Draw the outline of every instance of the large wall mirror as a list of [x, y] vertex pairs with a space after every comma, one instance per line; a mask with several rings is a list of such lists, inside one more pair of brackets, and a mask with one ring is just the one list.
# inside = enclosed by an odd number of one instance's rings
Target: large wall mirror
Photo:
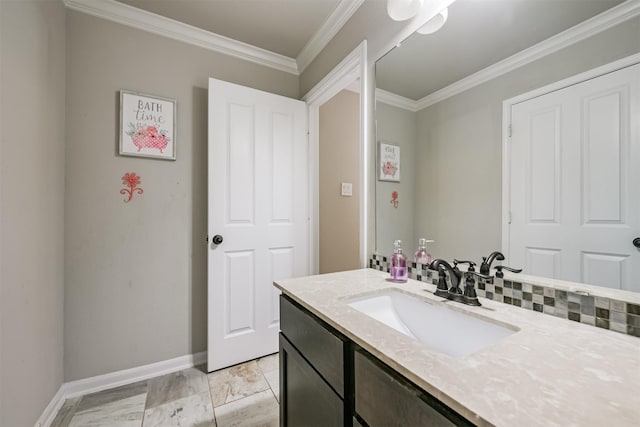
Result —
[[410, 259], [420, 238], [435, 239], [429, 250], [434, 258], [479, 260], [495, 250], [502, 250], [507, 258], [501, 264], [523, 269], [529, 274], [640, 292], [640, 251], [633, 242], [640, 234], [640, 73], [640, 6], [638, 1], [598, 0], [458, 0], [448, 8], [448, 20], [438, 32], [429, 35], [413, 34], [376, 63], [376, 136], [378, 148], [399, 147], [399, 179], [388, 179], [394, 168], [384, 169], [383, 153], [378, 154], [376, 178], [376, 253], [390, 255], [394, 240], [401, 239]]

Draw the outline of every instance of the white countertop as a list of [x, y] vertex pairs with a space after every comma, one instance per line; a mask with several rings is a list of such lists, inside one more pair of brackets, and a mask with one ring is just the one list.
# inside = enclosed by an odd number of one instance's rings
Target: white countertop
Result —
[[[371, 269], [352, 271], [278, 281], [274, 284], [286, 294], [401, 374], [476, 424], [502, 426], [613, 426], [640, 426], [640, 338], [618, 333], [481, 298], [482, 307], [473, 307], [443, 300], [433, 295], [434, 285], [412, 280], [405, 284], [397, 284], [387, 281], [388, 274]], [[395, 288], [426, 300], [438, 301], [497, 323], [510, 325], [520, 330], [495, 344], [465, 357], [456, 358], [430, 350], [419, 342], [349, 307], [344, 300], [360, 295], [390, 288]], [[424, 324], [425, 328], [447, 326]]]

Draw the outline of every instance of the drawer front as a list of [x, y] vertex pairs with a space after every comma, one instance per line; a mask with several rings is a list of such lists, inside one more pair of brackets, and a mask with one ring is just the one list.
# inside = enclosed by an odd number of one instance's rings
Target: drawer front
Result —
[[310, 363], [342, 398], [344, 398], [344, 351], [346, 342], [335, 335], [315, 317], [297, 305], [283, 294], [280, 299], [280, 326], [283, 333], [291, 343]]
[[354, 353], [355, 383], [355, 411], [371, 427], [382, 426], [386, 427], [395, 426], [426, 426], [441, 427], [472, 425], [465, 419], [394, 372], [378, 363], [374, 362], [367, 354], [359, 350]]
[[295, 427], [301, 426], [310, 427], [316, 427], [339, 426], [343, 424], [344, 414], [344, 403], [332, 389], [287, 340], [281, 333], [280, 336], [280, 425]]

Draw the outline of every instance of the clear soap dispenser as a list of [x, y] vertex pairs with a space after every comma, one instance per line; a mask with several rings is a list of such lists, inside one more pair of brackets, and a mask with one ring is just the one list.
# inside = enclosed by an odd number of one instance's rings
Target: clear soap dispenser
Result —
[[431, 243], [435, 240], [428, 240], [424, 238], [419, 239], [418, 249], [415, 254], [415, 262], [421, 264], [427, 264], [431, 263], [432, 259], [431, 254], [427, 252], [426, 247], [427, 243]]
[[395, 249], [391, 257], [391, 269], [390, 267], [391, 280], [395, 282], [406, 282], [408, 278], [407, 258], [402, 249], [400, 240], [396, 240], [394, 244]]

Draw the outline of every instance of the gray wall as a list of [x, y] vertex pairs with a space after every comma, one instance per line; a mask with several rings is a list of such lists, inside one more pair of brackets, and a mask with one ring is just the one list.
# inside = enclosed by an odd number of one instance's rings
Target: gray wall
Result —
[[[379, 181], [375, 176], [376, 198], [376, 253], [389, 256], [393, 252], [395, 239], [402, 240], [404, 250], [411, 260], [417, 248], [417, 236], [414, 228], [416, 197], [415, 190], [420, 186], [416, 180], [417, 114], [413, 112], [378, 102], [376, 106], [377, 134], [377, 141], [400, 146], [401, 182]], [[396, 209], [391, 203], [393, 191], [397, 191], [399, 195], [399, 203]], [[376, 171], [379, 166], [376, 161]]]
[[0, 426], [28, 426], [34, 424], [63, 382], [63, 313], [64, 277], [63, 264], [64, 249], [63, 240], [65, 109], [65, 12], [62, 1], [2, 1], [0, 6], [0, 286]]
[[[360, 162], [360, 94], [343, 90], [320, 107], [319, 114], [319, 274], [356, 269], [360, 268]], [[352, 197], [341, 196], [341, 182], [352, 182]]]
[[[298, 98], [298, 77], [96, 18], [70, 11], [67, 17], [67, 163], [65, 209], [65, 256], [66, 276], [65, 299], [65, 380], [69, 381], [133, 367], [206, 350], [207, 324], [206, 286], [207, 172], [207, 78], [212, 77], [291, 97]], [[117, 156], [119, 89], [125, 89], [177, 99], [177, 162]], [[125, 172], [134, 172], [141, 176], [144, 193], [128, 203], [123, 202], [121, 178]]]
[[421, 185], [417, 186], [416, 234], [432, 236], [436, 241], [432, 248], [434, 256], [446, 258], [471, 258], [476, 260], [501, 246], [501, 204], [502, 104], [504, 100], [579, 73], [633, 54], [640, 51], [640, 17], [634, 19], [562, 50], [418, 112], [418, 158], [421, 165], [416, 176]]

